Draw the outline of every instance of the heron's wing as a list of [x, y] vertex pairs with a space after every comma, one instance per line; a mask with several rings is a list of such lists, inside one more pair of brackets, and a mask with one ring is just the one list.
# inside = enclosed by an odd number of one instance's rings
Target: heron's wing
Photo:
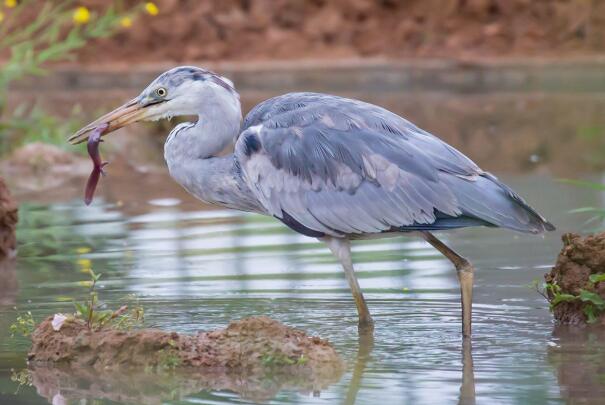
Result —
[[248, 185], [267, 211], [293, 228], [310, 236], [378, 233], [392, 230], [439, 229], [482, 224], [487, 225], [506, 226], [525, 231], [539, 231], [532, 210], [517, 196], [483, 171], [462, 153], [397, 115], [377, 106], [350, 99], [316, 93], [292, 93], [266, 101], [252, 110], [245, 120], [244, 129], [236, 141], [235, 156]]

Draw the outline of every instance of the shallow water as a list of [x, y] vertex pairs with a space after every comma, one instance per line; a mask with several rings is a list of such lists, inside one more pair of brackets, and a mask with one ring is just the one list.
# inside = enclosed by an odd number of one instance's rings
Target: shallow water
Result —
[[[15, 262], [0, 263], [0, 404], [55, 403], [186, 403], [204, 404], [258, 401], [276, 403], [415, 404], [510, 404], [599, 403], [605, 395], [603, 331], [556, 329], [545, 300], [529, 285], [550, 269], [559, 251], [561, 233], [586, 228], [582, 223], [587, 218], [567, 211], [584, 206], [603, 206], [604, 195], [555, 182], [557, 177], [578, 177], [588, 167], [602, 167], [605, 100], [602, 94], [464, 94], [398, 92], [389, 94], [351, 94], [385, 106], [440, 135], [507, 182], [559, 228], [544, 237], [480, 228], [441, 234], [442, 238], [476, 265], [473, 348], [461, 343], [458, 284], [451, 264], [424, 242], [411, 236], [354, 243], [354, 259], [359, 279], [376, 322], [374, 340], [358, 335], [356, 310], [340, 266], [319, 241], [295, 234], [271, 218], [208, 208], [190, 197], [165, 174], [138, 173], [131, 167], [114, 161], [109, 168], [110, 177], [102, 180], [97, 201], [89, 208], [80, 200], [85, 179], [73, 179], [60, 186], [40, 192], [20, 192], [19, 256]], [[56, 312], [73, 312], [72, 298], [87, 295], [79, 282], [88, 278], [83, 271], [89, 264], [101, 274], [100, 298], [114, 309], [128, 294], [137, 294], [145, 309], [147, 326], [186, 333], [222, 327], [231, 320], [253, 315], [266, 315], [331, 340], [348, 365], [339, 381], [320, 391], [308, 392], [276, 380], [251, 382], [233, 381], [250, 391], [206, 390], [192, 376], [93, 375], [81, 370], [70, 375], [37, 370], [33, 374], [34, 386], [20, 386], [10, 376], [26, 367], [27, 339], [10, 339], [8, 327], [19, 313], [31, 310], [37, 320]], [[61, 107], [70, 106], [71, 101], [87, 99], [84, 95], [69, 93], [40, 98]], [[272, 94], [248, 94], [242, 98], [246, 107]], [[114, 94], [112, 105], [133, 95]], [[96, 90], [88, 98], [108, 100], [109, 89], [102, 98]], [[162, 155], [153, 144], [150, 153]], [[19, 185], [16, 179], [7, 178], [11, 185]], [[89, 253], [78, 253], [80, 248], [90, 248]]]
[[[33, 377], [37, 385], [20, 387], [10, 380], [12, 369], [24, 369], [27, 341], [8, 338], [7, 326], [15, 320], [15, 304], [21, 312], [31, 310], [37, 320], [59, 311], [72, 311], [71, 297], [85, 295], [78, 282], [87, 278], [82, 271], [89, 259], [95, 271], [103, 273], [100, 297], [114, 308], [126, 294], [137, 294], [145, 308], [147, 325], [182, 332], [221, 327], [233, 319], [264, 314], [332, 341], [347, 363], [347, 372], [338, 382], [319, 392], [302, 392], [287, 388], [271, 393], [271, 403], [374, 403], [378, 397], [385, 403], [560, 403], [572, 398], [597, 403], [605, 390], [605, 380], [595, 372], [595, 378], [568, 378], [570, 365], [580, 370], [603, 367], [603, 349], [593, 332], [585, 331], [570, 335], [554, 327], [545, 300], [528, 285], [549, 270], [559, 248], [559, 233], [577, 227], [579, 218], [566, 212], [573, 207], [599, 204], [599, 196], [588, 190], [569, 188], [544, 175], [521, 175], [503, 178], [560, 227], [558, 231], [541, 238], [499, 230], [469, 229], [441, 235], [450, 244], [472, 260], [477, 267], [473, 347], [462, 350], [457, 282], [450, 264], [423, 241], [409, 237], [359, 242], [353, 247], [358, 276], [376, 321], [374, 341], [358, 338], [355, 308], [340, 268], [324, 246], [314, 240], [292, 233], [273, 219], [223, 210], [204, 210], [192, 199], [177, 199], [158, 186], [155, 198], [143, 202], [131, 197], [118, 201], [103, 193], [90, 208], [77, 199], [52, 204], [22, 203], [19, 257], [14, 265], [5, 264], [0, 319], [0, 403], [39, 403], [80, 398], [138, 402], [136, 388], [104, 382], [102, 395], [81, 375], [56, 380]], [[177, 378], [170, 386], [151, 389], [144, 402], [185, 403], [247, 402], [253, 399], [226, 391], [196, 391], [190, 380]], [[77, 254], [81, 247], [90, 247], [90, 253]], [[9, 280], [17, 278], [17, 292]], [[171, 180], [159, 176], [158, 183]]]

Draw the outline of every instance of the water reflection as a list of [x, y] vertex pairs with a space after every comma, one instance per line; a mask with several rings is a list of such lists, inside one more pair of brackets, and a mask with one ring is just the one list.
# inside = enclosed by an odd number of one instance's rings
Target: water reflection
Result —
[[[372, 360], [372, 354], [375, 344], [375, 337], [372, 331], [359, 333], [357, 354], [351, 377], [343, 404], [350, 405], [356, 404], [358, 399], [358, 394], [363, 385], [363, 377], [369, 364]], [[474, 369], [472, 353], [472, 342], [468, 339], [464, 339], [461, 346], [461, 381], [459, 397], [457, 401], [459, 405], [475, 405], [475, 386]]]
[[605, 329], [599, 326], [588, 327], [556, 326], [552, 333], [552, 341], [547, 353], [549, 363], [553, 366], [561, 391], [561, 396], [571, 403], [594, 404], [602, 404], [605, 397], [605, 343]]
[[374, 335], [373, 331], [368, 331], [364, 332], [360, 331], [359, 335], [357, 355], [351, 378], [344, 402], [347, 405], [351, 405], [356, 403], [358, 393], [362, 385], [362, 378], [374, 347]]
[[0, 259], [0, 306], [12, 306], [15, 304], [18, 293], [18, 284], [16, 272], [16, 259], [12, 258]]
[[[54, 405], [61, 405], [69, 403], [77, 403], [81, 400], [108, 400], [123, 403], [160, 404], [166, 401], [181, 401], [190, 396], [205, 391], [227, 391], [248, 400], [265, 402], [272, 399], [282, 390], [296, 391], [306, 395], [312, 393], [317, 396], [327, 387], [340, 379], [343, 371], [330, 367], [326, 371], [318, 370], [317, 374], [310, 373], [308, 368], [290, 368], [286, 372], [258, 373], [220, 369], [197, 370], [189, 369], [167, 373], [158, 373], [151, 371], [100, 371], [92, 368], [74, 368], [67, 366], [31, 366], [28, 371], [33, 385], [39, 395], [45, 398]], [[227, 397], [222, 402], [231, 402]]]
[[[12, 258], [0, 259], [0, 331], [8, 331], [13, 318], [11, 317], [2, 316], [3, 311], [10, 312], [16, 303], [19, 291], [19, 287], [16, 270], [16, 259]], [[0, 332], [0, 345], [4, 339], [4, 334]]]
[[474, 367], [472, 353], [472, 341], [469, 339], [464, 339], [462, 346], [462, 382], [460, 390], [460, 397], [458, 403], [461, 405], [475, 405], [475, 388]]

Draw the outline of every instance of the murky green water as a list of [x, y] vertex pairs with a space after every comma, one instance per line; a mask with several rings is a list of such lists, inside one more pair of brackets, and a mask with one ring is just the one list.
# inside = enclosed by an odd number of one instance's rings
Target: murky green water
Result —
[[[15, 319], [14, 305], [21, 311], [31, 310], [37, 320], [51, 313], [73, 310], [69, 297], [84, 295], [78, 281], [87, 279], [82, 270], [89, 259], [95, 271], [102, 272], [101, 295], [113, 307], [127, 294], [136, 293], [144, 304], [148, 326], [184, 332], [220, 327], [237, 318], [264, 314], [331, 340], [347, 362], [347, 372], [339, 381], [321, 392], [299, 392], [294, 388], [270, 387], [261, 393], [273, 403], [375, 403], [378, 397], [382, 403], [471, 403], [474, 389], [477, 403], [559, 403], [572, 396], [597, 403], [605, 391], [602, 369], [603, 349], [596, 332], [579, 332], [571, 336], [553, 327], [545, 300], [527, 285], [549, 269], [559, 248], [559, 233], [576, 227], [578, 218], [565, 212], [573, 207], [598, 203], [598, 194], [557, 184], [547, 175], [514, 176], [505, 179], [559, 226], [559, 231], [544, 238], [486, 229], [465, 230], [442, 235], [452, 245], [473, 260], [477, 268], [473, 348], [464, 352], [461, 342], [457, 281], [450, 264], [421, 240], [405, 237], [356, 243], [354, 256], [360, 281], [376, 321], [375, 341], [358, 340], [355, 309], [340, 267], [320, 243], [287, 230], [276, 221], [258, 216], [218, 210], [200, 210], [195, 201], [174, 199], [158, 187], [156, 199], [141, 201], [131, 197], [119, 202], [106, 196], [87, 208], [78, 199], [47, 205], [26, 202], [21, 205], [20, 252], [15, 265], [5, 263], [0, 318], [0, 403], [41, 403], [82, 398], [142, 403], [205, 403], [246, 402], [252, 399], [227, 391], [200, 391], [190, 379], [177, 378], [169, 384], [119, 383], [123, 379], [97, 376], [91, 381], [80, 374], [58, 378], [34, 375], [34, 387], [20, 387], [10, 380], [11, 370], [24, 369], [27, 341], [8, 338], [7, 326]], [[570, 368], [598, 370], [585, 378], [567, 378]], [[90, 247], [91, 253], [77, 254], [80, 247]]]

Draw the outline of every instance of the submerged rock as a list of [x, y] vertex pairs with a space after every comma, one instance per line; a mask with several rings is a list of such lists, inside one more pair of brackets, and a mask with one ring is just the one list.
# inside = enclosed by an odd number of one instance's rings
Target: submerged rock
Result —
[[10, 256], [13, 256], [16, 249], [16, 239], [15, 232], [17, 221], [18, 221], [17, 206], [13, 199], [12, 199], [6, 184], [0, 176], [0, 261]]
[[73, 178], [86, 176], [89, 172], [89, 165], [86, 159], [80, 156], [61, 149], [56, 146], [39, 142], [35, 142], [24, 146], [16, 150], [7, 158], [0, 162], [0, 171], [5, 174], [10, 185], [15, 191], [33, 191], [38, 192], [59, 188]]
[[551, 305], [555, 319], [558, 323], [575, 325], [584, 324], [590, 322], [605, 325], [605, 233], [596, 234], [583, 237], [577, 234], [569, 233], [562, 236], [564, 246], [559, 254], [555, 265], [550, 272], [545, 275], [547, 286], [546, 293]]
[[53, 328], [53, 317], [49, 317], [38, 326], [32, 335], [32, 347], [28, 357], [31, 364], [68, 365], [72, 367], [91, 367], [98, 370], [125, 369], [139, 368], [146, 369], [189, 368], [223, 370], [227, 372], [262, 374], [274, 367], [283, 368], [281, 372], [312, 376], [319, 381], [342, 370], [343, 364], [338, 354], [328, 342], [318, 337], [310, 337], [303, 332], [289, 327], [267, 317], [252, 317], [230, 323], [226, 328], [194, 335], [182, 335], [177, 333], [151, 329], [125, 331], [108, 328], [97, 330], [90, 330], [82, 320], [74, 319], [64, 322], [58, 331]]

